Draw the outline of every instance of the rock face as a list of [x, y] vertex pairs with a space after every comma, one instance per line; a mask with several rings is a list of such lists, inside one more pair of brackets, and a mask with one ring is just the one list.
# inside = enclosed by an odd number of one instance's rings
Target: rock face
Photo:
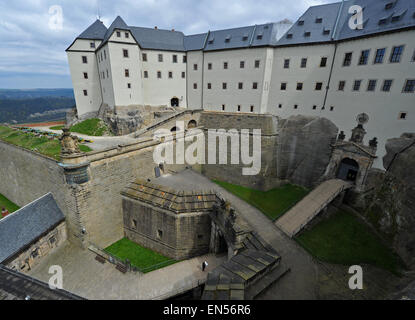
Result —
[[298, 115], [279, 121], [278, 143], [276, 155], [277, 157], [278, 178], [282, 180], [288, 180], [292, 183], [308, 187], [315, 185], [324, 173], [327, 166], [330, 160], [331, 152], [331, 144], [335, 141], [338, 130], [334, 123], [325, 118], [321, 118], [302, 116]]
[[415, 135], [411, 134], [405, 134], [401, 137], [388, 140], [386, 147], [387, 153], [383, 160], [386, 171], [376, 170], [371, 170], [367, 180], [368, 192], [359, 196], [351, 202], [361, 212], [365, 218], [379, 233], [389, 244], [391, 244], [408, 266], [414, 269], [415, 265], [415, 237], [414, 233], [415, 227]]

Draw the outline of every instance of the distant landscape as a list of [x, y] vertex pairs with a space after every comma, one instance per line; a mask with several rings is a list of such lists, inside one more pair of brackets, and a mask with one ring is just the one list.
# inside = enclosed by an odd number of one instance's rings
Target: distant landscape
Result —
[[66, 112], [75, 106], [75, 103], [73, 89], [15, 89], [0, 89], [0, 123], [7, 123], [12, 124], [34, 122], [41, 122], [59, 120], [65, 119]]

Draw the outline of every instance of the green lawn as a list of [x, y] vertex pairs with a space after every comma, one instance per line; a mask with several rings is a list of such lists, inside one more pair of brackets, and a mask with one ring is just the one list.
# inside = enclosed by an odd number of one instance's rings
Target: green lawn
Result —
[[[60, 154], [61, 148], [60, 141], [56, 139], [50, 140], [46, 137], [36, 137], [34, 134], [28, 133], [3, 126], [0, 126], [0, 139], [7, 142], [24, 148], [30, 150], [37, 152], [55, 159], [60, 161]], [[84, 145], [80, 145], [80, 150], [83, 152], [87, 152], [92, 151], [92, 149]]]
[[124, 238], [116, 242], [104, 250], [123, 261], [127, 258], [133, 266], [137, 267], [140, 271], [145, 273], [153, 271], [167, 266], [175, 263], [179, 261], [168, 258], [149, 249], [143, 247], [133, 242], [126, 238]]
[[55, 126], [48, 128], [51, 130], [61, 130], [66, 126], [62, 125], [57, 125], [59, 126]]
[[220, 181], [214, 180], [214, 182], [260, 210], [268, 217], [273, 220], [277, 219], [307, 194], [308, 190], [298, 186], [287, 184], [281, 187], [270, 190], [266, 192], [252, 189]]
[[111, 132], [110, 131], [108, 127], [102, 120], [98, 119], [88, 119], [86, 120], [81, 122], [71, 127], [70, 130], [71, 132], [83, 134], [91, 136], [103, 136], [104, 134], [108, 134]]
[[[9, 200], [1, 194], [0, 195], [0, 214], [2, 208], [6, 208], [9, 212], [10, 213], [12, 213], [21, 208]], [[0, 215], [0, 219], [2, 219], [1, 213]]]
[[381, 241], [368, 227], [352, 214], [342, 210], [340, 210], [328, 219], [322, 221], [310, 230], [306, 231], [297, 238], [297, 242], [305, 248], [312, 255], [321, 260], [329, 263], [340, 264], [349, 266], [364, 263], [380, 267], [393, 273], [399, 276], [399, 271], [403, 265], [401, 261], [390, 249], [383, 245]]

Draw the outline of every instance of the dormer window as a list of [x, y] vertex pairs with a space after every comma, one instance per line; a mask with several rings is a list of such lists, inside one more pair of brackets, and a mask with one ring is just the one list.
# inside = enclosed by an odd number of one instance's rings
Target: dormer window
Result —
[[299, 20], [298, 23], [299, 26], [303, 26], [304, 24], [304, 20]]
[[292, 33], [288, 33], [287, 35], [287, 39], [292, 39], [293, 38], [293, 34]]
[[311, 32], [306, 31], [304, 34], [305, 37], [310, 37], [311, 36]]
[[323, 35], [329, 35], [330, 33], [330, 29], [324, 29], [323, 31]]
[[379, 21], [379, 25], [383, 25], [387, 23], [387, 18], [385, 17], [386, 18], [381, 18]]
[[315, 23], [319, 24], [323, 22], [323, 19], [321, 17], [317, 17], [319, 18], [316, 18]]
[[263, 34], [261, 33], [260, 32], [257, 36], [257, 39], [260, 40], [263, 38]]
[[208, 41], [209, 44], [213, 44], [214, 40], [214, 37], [213, 36], [211, 37], [210, 38]]
[[230, 34], [229, 36], [228, 34], [225, 39], [225, 42], [228, 43], [230, 42], [231, 38]]
[[396, 22], [400, 20], [403, 17], [407, 10], [405, 10], [407, 9], [403, 10], [393, 15], [391, 20], [392, 22]]
[[385, 6], [385, 10], [389, 10], [393, 8], [395, 5], [397, 1], [398, 0], [393, 0], [395, 1], [388, 2]]
[[243, 41], [247, 41], [248, 39], [248, 34], [244, 34], [242, 39]]

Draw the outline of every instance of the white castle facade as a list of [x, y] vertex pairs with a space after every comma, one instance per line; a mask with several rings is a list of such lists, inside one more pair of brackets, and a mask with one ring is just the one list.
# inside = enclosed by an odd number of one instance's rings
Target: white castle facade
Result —
[[[285, 21], [185, 36], [182, 32], [129, 26], [118, 16], [108, 29], [98, 20], [76, 38], [67, 51], [77, 108], [78, 116], [96, 114], [102, 106], [114, 107], [135, 106], [167, 106], [230, 112], [251, 113], [270, 113], [285, 118], [297, 114], [326, 117], [348, 134], [355, 125], [356, 115], [366, 113], [370, 119], [365, 128], [369, 133], [366, 139], [377, 137], [379, 141], [378, 156], [374, 166], [382, 167], [381, 157], [385, 154], [385, 143], [388, 138], [399, 137], [403, 132], [415, 132], [415, 0], [350, 0], [345, 2], [311, 7], [293, 24]], [[353, 29], [349, 27], [349, 7], [357, 5], [363, 9], [363, 29]]]

